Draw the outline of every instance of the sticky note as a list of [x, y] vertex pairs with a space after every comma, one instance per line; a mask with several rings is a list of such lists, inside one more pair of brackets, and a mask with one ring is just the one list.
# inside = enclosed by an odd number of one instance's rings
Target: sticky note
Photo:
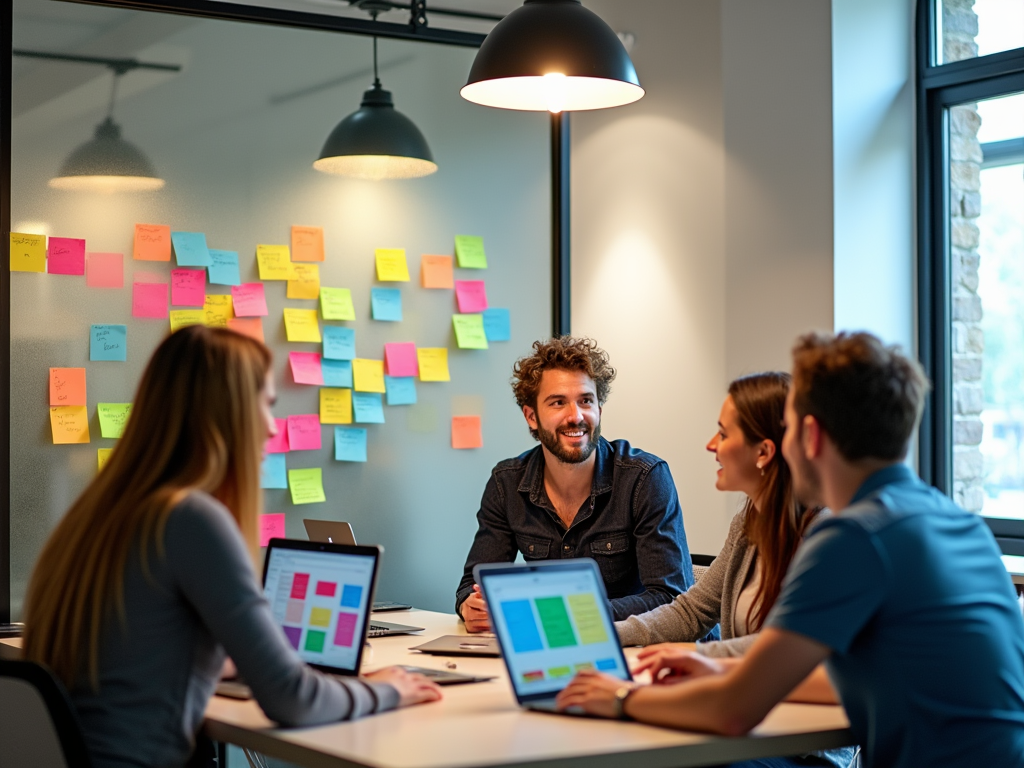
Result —
[[458, 346], [462, 349], [488, 349], [488, 343], [485, 332], [482, 314], [467, 314], [461, 315], [457, 314], [452, 317], [454, 329]]
[[50, 418], [53, 444], [77, 444], [90, 442], [88, 410], [86, 406], [58, 406], [50, 408]]
[[86, 286], [94, 288], [123, 288], [124, 283], [123, 276], [123, 254], [115, 253], [86, 253]]
[[317, 300], [320, 295], [319, 264], [292, 264], [292, 279], [288, 279], [286, 295], [288, 299], [304, 299]]
[[335, 460], [339, 461], [360, 462], [367, 462], [367, 432], [366, 428], [350, 427], [335, 427]]
[[457, 260], [459, 268], [468, 268], [487, 269], [487, 262], [482, 237], [477, 236], [457, 235], [455, 239], [455, 247]]
[[203, 309], [186, 309], [184, 310], [170, 310], [169, 317], [171, 334], [182, 328], [192, 325], [203, 325], [205, 317]]
[[171, 233], [170, 226], [141, 224], [135, 224], [133, 255], [134, 260], [155, 261], [170, 261], [171, 255]]
[[411, 377], [401, 377], [385, 376], [385, 380], [387, 400], [388, 406], [405, 405], [412, 405], [417, 403], [417, 394], [415, 382], [415, 378]]
[[385, 362], [388, 375], [396, 377], [413, 377], [418, 375], [418, 366], [415, 343], [387, 343], [385, 347]]
[[354, 421], [358, 423], [385, 423], [382, 398], [382, 394], [359, 392], [352, 392], [354, 417]]
[[477, 313], [487, 309], [487, 303], [485, 285], [483, 280], [456, 280], [455, 289], [460, 313]]
[[85, 251], [86, 243], [84, 239], [52, 237], [48, 241], [47, 256], [47, 271], [51, 274], [85, 275]]
[[420, 374], [419, 375], [420, 381], [450, 381], [448, 362], [447, 348], [417, 348], [417, 354]]
[[276, 435], [267, 439], [264, 449], [266, 453], [287, 453], [290, 449], [288, 438], [288, 431], [287, 420], [275, 418]]
[[375, 249], [375, 258], [377, 278], [381, 282], [390, 281], [408, 282], [410, 280], [405, 253], [405, 249]]
[[319, 227], [291, 226], [291, 252], [293, 262], [323, 262], [325, 253], [323, 229]]
[[292, 278], [293, 274], [289, 251], [289, 247], [285, 245], [258, 245], [256, 254], [260, 279], [286, 281]]
[[[271, 539], [276, 538], [286, 538], [285, 527], [285, 513], [267, 513], [260, 515], [260, 547], [264, 547], [268, 546]], [[285, 486], [263, 486], [266, 487], [287, 487], [287, 480], [285, 479]]]
[[171, 232], [171, 241], [176, 261], [179, 266], [187, 266], [208, 268], [212, 262], [205, 234], [193, 232]]
[[132, 409], [132, 403], [97, 403], [97, 413], [103, 438], [121, 438]]
[[265, 342], [261, 318], [229, 318], [227, 322], [230, 329], [236, 332], [254, 339], [262, 343]]
[[261, 467], [261, 483], [260, 487], [266, 489], [285, 489], [288, 487], [287, 480], [286, 459], [284, 453], [269, 453], [264, 456]]
[[452, 421], [452, 449], [470, 449], [483, 447], [481, 420], [481, 416], [453, 416]]
[[234, 286], [241, 284], [238, 252], [221, 250], [209, 249], [211, 262], [208, 268], [208, 277], [211, 284]]
[[321, 368], [321, 357], [318, 353], [298, 352], [289, 352], [289, 361], [294, 382], [298, 384], [315, 385], [319, 386], [324, 384]]
[[454, 285], [452, 257], [445, 255], [423, 255], [421, 262], [421, 283], [424, 288], [433, 289], [451, 289]]
[[127, 325], [101, 325], [95, 324], [90, 326], [90, 361], [114, 361], [125, 362], [127, 350]]
[[231, 292], [235, 317], [248, 317], [267, 316], [268, 312], [263, 283], [245, 283], [238, 286], [232, 286]]
[[355, 330], [350, 328], [325, 325], [323, 329], [323, 356], [328, 359], [337, 360], [352, 360], [356, 357], [355, 342]]
[[54, 406], [87, 406], [86, 387], [86, 368], [49, 368], [49, 405]]
[[321, 446], [321, 432], [318, 414], [288, 415], [287, 420], [288, 443], [291, 451], [302, 450], [319, 450]]
[[401, 293], [399, 289], [383, 288], [371, 288], [371, 307], [373, 320], [382, 321], [393, 321], [398, 322], [402, 321], [402, 310]]
[[320, 424], [352, 424], [352, 391], [348, 389], [324, 387], [320, 391]]
[[385, 388], [383, 373], [383, 361], [356, 358], [353, 361], [354, 389], [361, 392], [368, 392], [385, 393]]
[[168, 318], [168, 283], [146, 283], [134, 282], [132, 292], [132, 316], [139, 318]]
[[286, 308], [283, 310], [286, 330], [286, 337], [289, 342], [321, 342], [321, 337], [316, 310]]
[[19, 233], [10, 232], [10, 271], [17, 271], [38, 272], [42, 273], [46, 271], [46, 236], [42, 235]]
[[233, 305], [232, 296], [226, 295], [215, 294], [206, 296], [203, 308], [204, 318], [204, 323], [210, 327], [228, 327], [228, 322], [233, 316]]
[[99, 448], [97, 451], [97, 471], [101, 471], [108, 462], [112, 453], [113, 449], [107, 448]]
[[501, 308], [488, 308], [482, 312], [485, 335], [488, 342], [505, 341], [509, 341], [511, 337], [510, 318], [510, 313], [509, 309]]
[[353, 384], [353, 370], [351, 361], [345, 360], [334, 360], [323, 358], [320, 363], [325, 386], [352, 388]]
[[206, 271], [201, 269], [178, 268], [171, 270], [171, 306], [203, 307], [205, 301]]
[[323, 502], [326, 501], [322, 480], [322, 468], [311, 468], [309, 469], [294, 469], [288, 471], [289, 486], [293, 505]]
[[321, 287], [320, 296], [322, 317], [326, 320], [356, 320], [350, 289], [342, 288]]

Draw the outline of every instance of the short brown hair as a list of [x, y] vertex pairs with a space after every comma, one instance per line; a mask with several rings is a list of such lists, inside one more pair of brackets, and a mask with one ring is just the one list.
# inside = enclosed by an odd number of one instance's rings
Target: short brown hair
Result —
[[555, 369], [582, 372], [595, 381], [599, 406], [603, 406], [609, 396], [616, 371], [610, 364], [608, 354], [597, 346], [594, 340], [587, 338], [576, 338], [569, 336], [558, 336], [545, 341], [535, 341], [533, 345], [534, 354], [519, 359], [514, 365], [511, 383], [516, 401], [520, 407], [529, 406], [535, 409], [541, 378], [544, 371]]
[[834, 335], [813, 333], [801, 336], [793, 348], [793, 378], [794, 406], [799, 416], [814, 415], [845, 459], [852, 461], [867, 458], [899, 460], [905, 457], [909, 440], [920, 418], [929, 384], [920, 364], [902, 354], [897, 347], [884, 345], [875, 335], [863, 332]]

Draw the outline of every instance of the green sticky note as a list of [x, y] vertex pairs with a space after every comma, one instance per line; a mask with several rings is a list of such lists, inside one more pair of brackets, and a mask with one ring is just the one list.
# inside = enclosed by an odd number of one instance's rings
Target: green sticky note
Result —
[[325, 287], [321, 286], [320, 291], [321, 310], [323, 319], [328, 320], [345, 320], [354, 321], [356, 318], [350, 289]]
[[453, 324], [459, 349], [488, 349], [488, 344], [482, 314], [455, 314], [453, 318]]
[[302, 504], [325, 502], [326, 498], [322, 481], [322, 468], [311, 468], [309, 469], [292, 469], [288, 471], [288, 480], [293, 504], [297, 505]]
[[120, 438], [125, 428], [132, 407], [132, 403], [98, 403], [97, 408], [102, 438]]
[[478, 236], [456, 235], [455, 240], [455, 245], [458, 267], [464, 268], [487, 269], [487, 262], [483, 242], [483, 238]]

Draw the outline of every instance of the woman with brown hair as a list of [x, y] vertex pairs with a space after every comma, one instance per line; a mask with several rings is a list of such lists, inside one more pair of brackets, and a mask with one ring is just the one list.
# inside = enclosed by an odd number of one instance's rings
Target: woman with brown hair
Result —
[[262, 505], [259, 477], [264, 442], [275, 433], [271, 407], [275, 401], [271, 354], [263, 344], [228, 330], [191, 326], [172, 334], [157, 348], [142, 377], [127, 426], [105, 467], [76, 501], [53, 532], [37, 562], [26, 597], [24, 651], [27, 659], [47, 665], [71, 693], [94, 765], [184, 765], [228, 654], [268, 716], [282, 725], [314, 725], [440, 698], [439, 689], [424, 678], [393, 667], [362, 679], [338, 681], [310, 669], [298, 657], [275, 622], [256, 577], [258, 521]]

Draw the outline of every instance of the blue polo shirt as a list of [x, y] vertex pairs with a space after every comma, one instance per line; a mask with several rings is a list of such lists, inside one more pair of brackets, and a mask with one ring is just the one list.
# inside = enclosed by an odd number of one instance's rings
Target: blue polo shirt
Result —
[[826, 665], [861, 746], [867, 768], [965, 768], [1024, 765], [1024, 624], [1009, 576], [1002, 565], [994, 538], [980, 517], [962, 510], [900, 463], [876, 472], [864, 482], [847, 508], [816, 525], [798, 550], [766, 626], [792, 631], [827, 645], [832, 651]]

